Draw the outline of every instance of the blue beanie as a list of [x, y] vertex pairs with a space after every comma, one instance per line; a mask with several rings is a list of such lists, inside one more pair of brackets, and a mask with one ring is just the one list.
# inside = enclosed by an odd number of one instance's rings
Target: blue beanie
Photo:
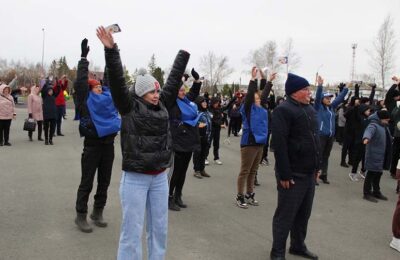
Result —
[[304, 88], [310, 86], [309, 82], [305, 79], [301, 77], [291, 73], [288, 73], [288, 76], [285, 85], [285, 92], [288, 96], [295, 92]]

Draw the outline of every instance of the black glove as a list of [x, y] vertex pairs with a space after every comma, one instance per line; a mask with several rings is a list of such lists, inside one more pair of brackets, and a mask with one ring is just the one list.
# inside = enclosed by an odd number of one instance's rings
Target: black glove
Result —
[[33, 117], [32, 113], [30, 113], [28, 114], [29, 118], [32, 118]]
[[188, 80], [189, 76], [188, 74], [184, 73], [183, 76], [186, 82]]
[[371, 86], [372, 90], [373, 89], [377, 87], [378, 86], [374, 83], [369, 85]]
[[82, 57], [86, 58], [90, 49], [88, 45], [88, 41], [86, 38], [82, 40], [81, 47], [81, 57]]
[[196, 81], [199, 80], [200, 76], [199, 75], [194, 69], [195, 68], [192, 68], [191, 73], [191, 74]]

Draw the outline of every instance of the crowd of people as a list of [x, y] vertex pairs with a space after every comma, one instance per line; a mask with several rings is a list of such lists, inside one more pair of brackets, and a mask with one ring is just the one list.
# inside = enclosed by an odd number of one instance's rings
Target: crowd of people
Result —
[[[315, 95], [313, 99], [310, 83], [303, 77], [289, 73], [285, 85], [285, 97], [275, 97], [273, 88], [277, 73], [266, 75], [257, 67], [251, 68], [251, 79], [246, 92], [233, 93], [228, 100], [201, 92], [202, 82], [199, 73], [194, 69], [190, 70], [193, 83], [187, 93], [184, 83], [191, 77], [185, 72], [191, 54], [180, 49], [164, 86], [143, 68], [139, 70], [133, 86], [128, 86], [125, 80], [119, 49], [110, 31], [99, 26], [96, 33], [105, 48], [105, 69], [103, 81], [90, 77], [87, 57], [90, 50], [87, 38], [81, 42], [81, 58], [78, 63], [77, 76], [74, 86], [75, 119], [79, 120], [79, 134], [84, 138], [81, 162], [81, 181], [77, 191], [75, 223], [82, 232], [89, 233], [93, 230], [87, 219], [89, 198], [96, 173], [98, 181], [91, 218], [97, 227], [106, 227], [107, 223], [103, 217], [114, 159], [114, 141], [117, 134], [121, 134], [122, 162], [122, 175], [120, 183], [120, 197], [122, 208], [122, 220], [117, 259], [142, 259], [142, 232], [146, 222], [148, 259], [164, 259], [167, 241], [168, 211], [180, 211], [188, 207], [183, 200], [183, 190], [190, 161], [193, 160], [193, 176], [199, 179], [212, 177], [205, 171], [209, 153], [212, 146], [214, 165], [222, 165], [219, 149], [222, 128], [228, 127], [228, 136], [240, 136], [240, 154], [241, 164], [237, 180], [236, 205], [243, 209], [261, 204], [255, 199], [255, 187], [258, 183], [257, 174], [260, 165], [269, 165], [268, 150], [273, 150], [275, 157], [275, 172], [277, 183], [278, 204], [273, 219], [273, 242], [270, 259], [285, 259], [286, 242], [290, 232], [291, 241], [289, 253], [311, 259], [318, 259], [317, 255], [309, 251], [305, 243], [308, 221], [311, 214], [316, 185], [328, 184], [330, 154], [335, 141], [342, 145], [340, 166], [351, 169], [348, 177], [354, 182], [364, 179], [363, 198], [367, 201], [375, 203], [388, 198], [381, 193], [380, 180], [384, 170], [390, 170], [391, 176], [400, 180], [400, 83], [398, 77], [393, 77], [394, 84], [387, 92], [384, 100], [375, 100], [375, 84], [368, 85], [371, 89], [369, 98], [360, 96], [360, 84], [354, 84], [354, 94], [349, 90], [350, 84], [341, 83], [333, 94], [323, 88], [324, 79], [318, 75]], [[48, 145], [53, 145], [53, 136], [63, 136], [61, 128], [66, 111], [64, 92], [68, 86], [68, 79], [64, 75], [60, 80], [47, 78], [31, 88], [27, 101], [28, 117], [37, 123], [37, 139]], [[10, 87], [2, 82], [0, 86], [0, 146], [10, 146], [10, 127], [12, 119], [16, 117], [15, 106]], [[400, 252], [400, 196], [393, 218], [393, 239], [389, 245]], [[33, 142], [33, 130], [27, 132], [29, 140]], [[399, 183], [395, 191], [399, 192]]]

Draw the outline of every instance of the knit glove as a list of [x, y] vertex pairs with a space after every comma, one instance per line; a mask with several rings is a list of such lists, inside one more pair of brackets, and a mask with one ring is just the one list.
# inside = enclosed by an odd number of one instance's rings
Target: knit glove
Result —
[[30, 118], [34, 117], [33, 116], [32, 113], [29, 113], [28, 116]]
[[196, 81], [199, 80], [200, 76], [199, 75], [194, 69], [195, 68], [192, 68], [191, 73], [191, 74]]
[[81, 47], [81, 56], [82, 58], [86, 58], [89, 52], [90, 48], [88, 45], [88, 41], [86, 38], [82, 40]]

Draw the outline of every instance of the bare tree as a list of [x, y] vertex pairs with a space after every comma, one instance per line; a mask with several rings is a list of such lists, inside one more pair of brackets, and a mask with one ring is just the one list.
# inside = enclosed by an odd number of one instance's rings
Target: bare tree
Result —
[[296, 69], [300, 66], [301, 60], [299, 56], [294, 50], [294, 43], [292, 38], [289, 38], [283, 45], [282, 50], [283, 48], [283, 54], [286, 58], [287, 56], [288, 64], [288, 72], [291, 72]]
[[268, 41], [261, 47], [257, 49], [250, 52], [248, 59], [248, 63], [252, 65], [254, 65], [260, 68], [268, 67], [270, 71], [278, 71], [280, 64], [278, 61], [278, 58], [277, 45], [275, 41]]
[[206, 55], [201, 58], [200, 64], [200, 68], [209, 82], [211, 89], [211, 93], [213, 94], [217, 92], [217, 85], [223, 83], [224, 79], [232, 73], [233, 69], [228, 66], [228, 60], [227, 56], [217, 56], [211, 51]]
[[371, 59], [371, 64], [373, 68], [379, 76], [383, 89], [385, 89], [386, 80], [394, 68], [395, 54], [395, 47], [396, 43], [395, 34], [393, 27], [393, 19], [389, 14], [385, 19], [383, 23], [380, 27], [377, 35], [373, 43], [373, 49], [370, 51], [368, 51]]

